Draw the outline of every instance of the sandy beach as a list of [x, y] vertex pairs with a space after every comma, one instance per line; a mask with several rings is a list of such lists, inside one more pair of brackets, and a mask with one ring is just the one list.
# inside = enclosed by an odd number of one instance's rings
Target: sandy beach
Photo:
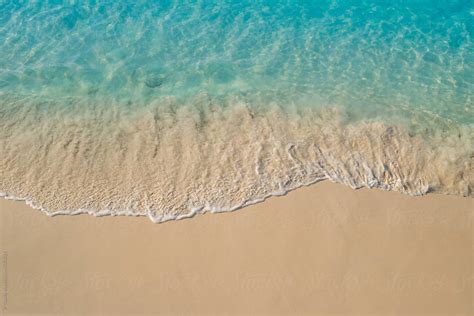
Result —
[[404, 1], [253, 1], [231, 0], [199, 1], [102, 1], [0, 1], [0, 315], [450, 315], [474, 315], [474, 124], [473, 1], [408, 0]]
[[154, 224], [147, 217], [106, 217], [96, 218], [86, 215], [49, 217], [19, 201], [0, 200], [1, 300], [3, 314], [222, 314], [247, 315], [251, 314], [412, 315], [472, 315], [474, 311], [473, 223], [474, 199], [434, 194], [418, 197], [377, 190], [353, 190], [345, 186], [324, 181], [231, 213], [197, 215], [191, 219]]

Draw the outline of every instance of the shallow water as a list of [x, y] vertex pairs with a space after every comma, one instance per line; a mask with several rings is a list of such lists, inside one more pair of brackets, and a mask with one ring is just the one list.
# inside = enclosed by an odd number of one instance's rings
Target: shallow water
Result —
[[474, 6], [472, 1], [409, 1], [134, 1], [86, 1], [72, 4], [0, 2], [0, 173], [0, 190], [6, 195], [22, 198], [51, 214], [75, 213], [147, 215], [157, 222], [208, 210], [229, 210], [324, 179], [345, 183], [355, 188], [365, 186], [418, 194], [434, 192], [472, 196], [474, 144], [473, 128], [474, 54], [473, 34]]

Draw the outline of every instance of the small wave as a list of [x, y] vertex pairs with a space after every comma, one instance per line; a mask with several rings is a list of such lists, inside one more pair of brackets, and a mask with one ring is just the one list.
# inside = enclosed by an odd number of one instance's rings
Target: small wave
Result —
[[270, 196], [284, 194], [288, 191], [326, 179], [356, 188], [365, 187], [397, 191], [413, 195], [421, 195], [430, 192], [472, 196], [473, 160], [473, 134], [470, 126], [445, 129], [426, 126], [414, 128], [374, 120], [370, 121], [347, 122], [340, 108], [299, 108], [295, 111], [288, 111], [274, 104], [257, 107], [233, 97], [225, 101], [208, 98], [198, 98], [189, 104], [177, 106], [173, 99], [164, 99], [137, 109], [110, 104], [95, 104], [67, 107], [56, 104], [25, 104], [19, 101], [4, 102], [1, 107], [0, 168], [0, 190], [6, 198], [20, 197], [30, 205], [52, 216], [86, 214], [97, 216], [113, 215], [148, 216], [154, 223], [191, 217], [198, 213], [232, 211], [264, 200]]

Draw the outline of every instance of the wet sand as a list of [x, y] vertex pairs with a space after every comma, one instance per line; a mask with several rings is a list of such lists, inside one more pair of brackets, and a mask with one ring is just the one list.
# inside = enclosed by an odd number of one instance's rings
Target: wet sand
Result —
[[367, 189], [353, 190], [345, 186], [324, 181], [231, 213], [197, 215], [191, 219], [154, 224], [147, 217], [108, 217], [96, 218], [86, 215], [49, 217], [19, 201], [0, 200], [1, 291], [2, 311], [7, 314], [45, 313], [52, 314], [313, 314], [412, 315], [426, 314], [449, 315], [472, 315], [474, 311], [474, 242], [474, 199], [434, 194], [421, 197], [413, 197], [394, 192]]

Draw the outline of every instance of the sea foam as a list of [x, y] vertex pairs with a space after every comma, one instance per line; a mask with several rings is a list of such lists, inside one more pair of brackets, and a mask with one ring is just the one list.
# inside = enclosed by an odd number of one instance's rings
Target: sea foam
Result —
[[293, 113], [274, 104], [254, 111], [242, 98], [215, 99], [202, 95], [190, 103], [177, 106], [174, 100], [168, 98], [132, 111], [124, 106], [84, 104], [61, 111], [65, 106], [52, 104], [26, 105], [18, 101], [2, 105], [0, 148], [2, 152], [0, 186], [5, 195], [19, 197], [50, 215], [66, 214], [119, 215], [146, 215], [156, 222], [189, 217], [196, 213], [230, 211], [324, 179], [348, 185], [353, 188], [367, 187], [398, 191], [413, 195], [420, 195], [432, 192], [472, 196], [472, 172], [473, 134], [471, 128], [453, 128], [419, 129], [377, 121], [349, 122], [338, 107], [310, 108], [297, 107]]

